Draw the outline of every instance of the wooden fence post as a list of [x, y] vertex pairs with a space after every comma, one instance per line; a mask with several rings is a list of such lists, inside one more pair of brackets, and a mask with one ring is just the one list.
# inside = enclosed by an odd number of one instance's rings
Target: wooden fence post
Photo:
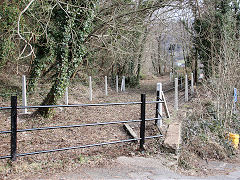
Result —
[[[163, 113], [162, 108], [162, 103], [156, 103], [156, 116], [157, 120], [155, 122], [157, 126], [161, 127], [162, 125], [162, 117]], [[157, 99], [155, 100], [160, 101], [161, 99], [161, 101], [163, 100], [162, 95], [162, 83], [157, 83]]]
[[124, 75], [123, 77], [123, 92], [125, 92], [125, 83], [126, 79]]
[[108, 87], [107, 80], [107, 76], [105, 76], [105, 95], [108, 96]]
[[173, 75], [171, 71], [170, 73], [170, 82], [174, 81], [173, 80], [173, 76], [172, 78]]
[[191, 92], [193, 95], [194, 91], [194, 80], [193, 73], [191, 73]]
[[66, 87], [65, 92], [65, 104], [68, 105], [69, 104], [68, 93], [68, 87]]
[[125, 76], [123, 76], [122, 79], [121, 87], [121, 91], [125, 92]]
[[185, 102], [188, 102], [188, 77], [186, 73], [185, 78]]
[[92, 97], [92, 79], [90, 75], [89, 78], [89, 99], [91, 102], [93, 98]]
[[116, 91], [118, 94], [118, 88], [119, 90], [118, 83], [118, 75], [116, 75]]
[[175, 78], [175, 101], [174, 106], [175, 110], [178, 110], [178, 78]]
[[[22, 77], [22, 106], [27, 106], [27, 99], [26, 92], [27, 94], [26, 85], [26, 77], [24, 74]], [[25, 109], [27, 108], [23, 109], [23, 114], [27, 114], [27, 109]]]

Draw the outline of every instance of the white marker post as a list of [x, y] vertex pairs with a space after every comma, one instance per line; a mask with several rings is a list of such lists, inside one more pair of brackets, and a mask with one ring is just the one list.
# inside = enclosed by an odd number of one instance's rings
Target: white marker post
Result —
[[185, 102], [188, 102], [188, 77], [186, 73], [185, 78]]
[[194, 91], [194, 80], [193, 73], [191, 73], [191, 92], [193, 95]]
[[126, 89], [125, 88], [125, 79], [126, 79], [124, 75], [123, 77], [123, 91], [124, 93]]
[[122, 77], [121, 87], [121, 91], [125, 92], [125, 76]]
[[68, 105], [69, 104], [68, 99], [68, 87], [66, 87], [65, 92], [65, 104]]
[[[156, 116], [157, 120], [155, 122], [159, 128], [160, 127], [162, 126], [162, 117], [163, 113], [162, 108], [162, 103], [157, 103], [156, 106]], [[162, 83], [157, 83], [157, 101], [161, 101], [163, 100], [162, 95]]]
[[92, 97], [92, 79], [90, 75], [89, 78], [89, 99], [91, 102], [93, 98]]
[[108, 89], [107, 86], [108, 88], [107, 81], [107, 76], [105, 76], [105, 95], [108, 96]]
[[118, 94], [118, 88], [119, 90], [118, 83], [118, 75], [116, 75], [116, 91]]
[[175, 101], [174, 106], [175, 110], [179, 111], [178, 110], [178, 80], [179, 79], [175, 78]]
[[170, 72], [170, 81], [171, 83], [173, 78], [172, 77], [172, 72]]
[[[22, 104], [23, 106], [27, 106], [27, 102], [26, 91], [26, 77], [24, 74], [22, 77]], [[25, 109], [27, 108], [23, 109], [23, 114], [27, 114], [27, 109]]]

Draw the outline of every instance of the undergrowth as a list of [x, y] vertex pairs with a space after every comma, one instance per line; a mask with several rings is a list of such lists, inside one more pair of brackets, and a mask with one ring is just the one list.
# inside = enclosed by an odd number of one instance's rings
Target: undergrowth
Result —
[[224, 160], [232, 157], [236, 154], [237, 150], [233, 148], [233, 146], [228, 138], [228, 133], [240, 133], [240, 122], [237, 114], [233, 114], [230, 123], [226, 126], [226, 119], [218, 119], [216, 107], [214, 103], [207, 98], [203, 99], [201, 97], [201, 102], [198, 98], [192, 101], [192, 108], [189, 112], [189, 109], [186, 116], [183, 121], [182, 138], [182, 151], [179, 158], [179, 166], [188, 169], [196, 168], [199, 164], [199, 159], [206, 161], [211, 160]]

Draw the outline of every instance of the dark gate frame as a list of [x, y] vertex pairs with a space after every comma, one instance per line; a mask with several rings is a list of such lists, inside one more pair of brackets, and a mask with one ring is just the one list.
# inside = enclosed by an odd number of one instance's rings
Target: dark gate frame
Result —
[[[157, 100], [155, 101], [146, 102], [146, 95], [141, 93], [141, 102], [112, 103], [92, 104], [86, 104], [64, 105], [55, 105], [33, 106], [17, 106], [17, 96], [11, 96], [11, 107], [0, 107], [0, 110], [11, 110], [11, 130], [4, 131], [0, 131], [0, 134], [6, 134], [11, 133], [11, 142], [10, 149], [11, 147], [10, 155], [0, 156], [0, 159], [5, 159], [9, 158], [13, 161], [15, 161], [17, 157], [46, 153], [61, 151], [76, 149], [93, 147], [96, 146], [101, 146], [105, 145], [123, 143], [140, 140], [139, 147], [140, 151], [144, 151], [144, 147], [145, 139], [149, 139], [163, 137], [163, 135], [161, 134], [153, 136], [145, 137], [145, 121], [155, 121], [159, 120], [157, 113], [155, 118], [150, 119], [146, 119], [145, 115], [146, 111], [146, 104], [161, 103], [165, 103], [159, 97], [159, 92], [157, 92]], [[88, 126], [106, 125], [113, 124], [129, 123], [132, 122], [140, 122], [140, 138], [128, 139], [102, 143], [85, 145], [57, 149], [47, 150], [17, 154], [17, 133], [31, 131], [49, 130], [53, 129], [72, 128]], [[17, 109], [24, 109], [47, 108], [57, 108], [61, 107], [65, 108], [72, 107], [90, 107], [108, 106], [131, 105], [141, 104], [141, 116], [139, 120], [118, 121], [110, 122], [105, 122], [86, 124], [75, 125], [59, 126], [46, 127], [26, 129], [17, 129]], [[156, 107], [156, 113], [158, 110], [156, 105]]]

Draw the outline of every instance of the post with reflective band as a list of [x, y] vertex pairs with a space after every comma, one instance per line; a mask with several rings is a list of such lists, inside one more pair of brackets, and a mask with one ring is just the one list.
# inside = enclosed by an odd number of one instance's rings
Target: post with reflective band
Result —
[[[162, 107], [162, 103], [156, 103], [156, 117], [157, 119], [155, 120], [155, 124], [160, 127], [162, 126], [162, 112], [163, 114]], [[157, 96], [156, 100], [159, 101], [161, 100], [162, 102], [162, 83], [157, 83]]]
[[16, 160], [16, 156], [17, 144], [17, 96], [12, 96], [11, 99], [11, 160], [14, 161]]
[[141, 94], [141, 117], [140, 132], [140, 151], [144, 151], [145, 133], [145, 119], [146, 103], [146, 96], [145, 94]]

